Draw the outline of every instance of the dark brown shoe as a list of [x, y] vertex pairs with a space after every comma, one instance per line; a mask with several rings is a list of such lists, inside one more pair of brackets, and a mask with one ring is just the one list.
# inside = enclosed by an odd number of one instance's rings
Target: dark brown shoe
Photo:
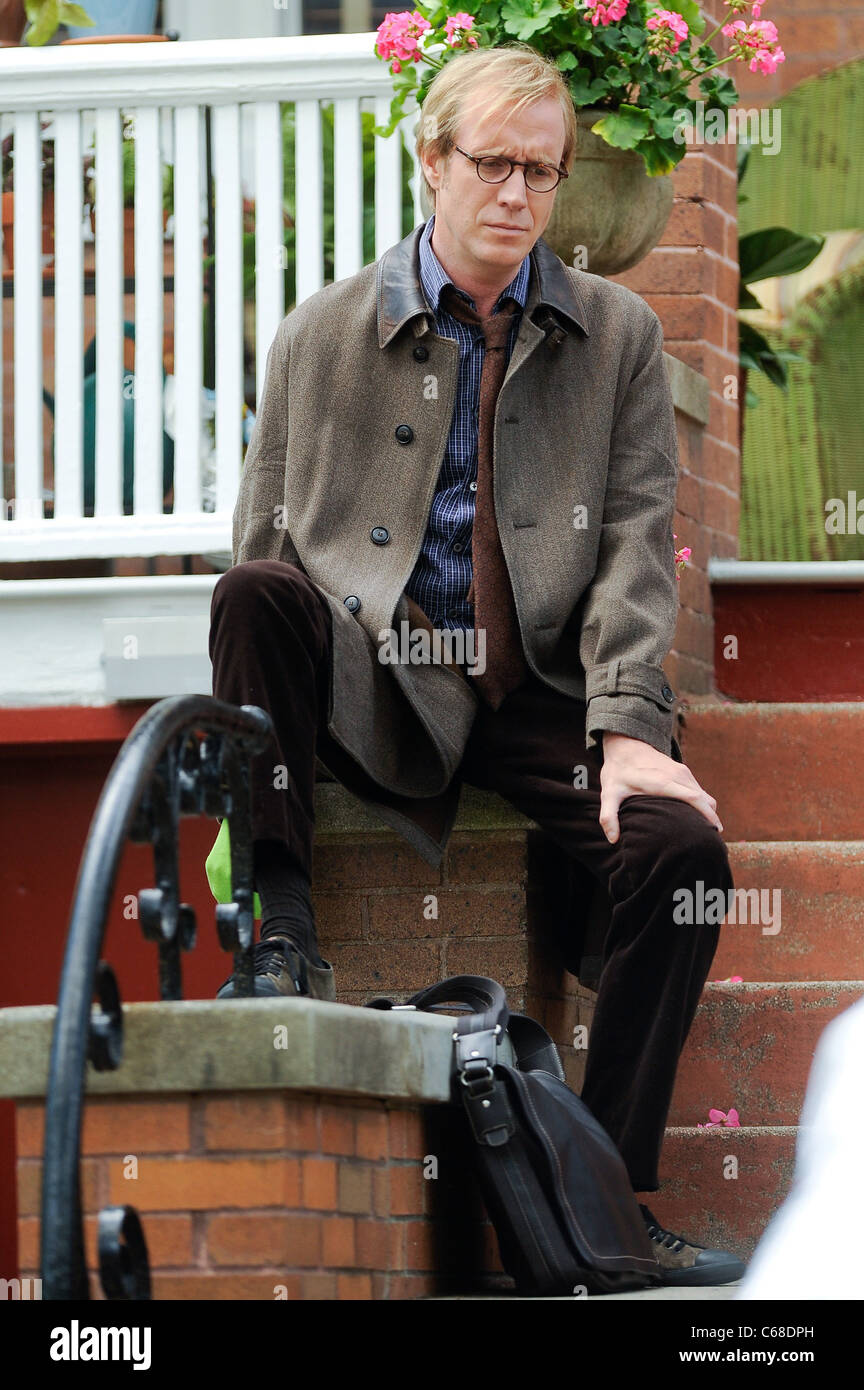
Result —
[[[336, 1000], [333, 966], [324, 960], [323, 967], [313, 965], [291, 941], [281, 937], [269, 937], [253, 946], [255, 997], [307, 997], [330, 1001]], [[234, 978], [233, 973], [217, 992], [217, 998], [234, 998]]]
[[660, 1266], [660, 1275], [665, 1285], [676, 1286], [709, 1286], [729, 1284], [743, 1277], [746, 1266], [739, 1258], [727, 1251], [703, 1247], [660, 1226], [648, 1208], [640, 1202], [639, 1207]]

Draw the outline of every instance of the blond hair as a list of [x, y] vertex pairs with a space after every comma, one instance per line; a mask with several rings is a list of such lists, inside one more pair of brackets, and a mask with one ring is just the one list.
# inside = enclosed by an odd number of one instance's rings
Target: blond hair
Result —
[[[569, 171], [577, 140], [578, 127], [572, 99], [561, 72], [554, 63], [525, 43], [515, 41], [498, 47], [471, 49], [456, 55], [438, 72], [428, 88], [415, 129], [415, 144], [418, 158], [447, 154], [454, 147], [457, 131], [469, 98], [476, 90], [487, 84], [498, 89], [498, 95], [484, 111], [487, 116], [506, 108], [501, 124], [524, 107], [550, 96], [559, 100], [564, 118], [565, 137], [561, 165]], [[435, 192], [429, 184], [420, 166], [428, 197], [434, 206]]]

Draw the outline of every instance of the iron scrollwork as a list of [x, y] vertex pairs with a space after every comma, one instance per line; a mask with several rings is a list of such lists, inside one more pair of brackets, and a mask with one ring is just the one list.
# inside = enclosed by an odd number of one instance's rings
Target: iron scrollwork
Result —
[[[196, 944], [194, 908], [179, 901], [178, 832], [180, 817], [198, 815], [229, 819], [233, 902], [216, 905], [217, 932], [223, 948], [234, 953], [235, 997], [253, 995], [252, 952], [253, 927], [252, 848], [248, 759], [265, 748], [274, 728], [268, 714], [256, 705], [236, 706], [202, 695], [170, 697], [155, 703], [135, 725], [118, 752], [95, 810], [79, 868], [68, 931], [52, 1043], [46, 1100], [41, 1219], [41, 1263], [43, 1299], [84, 1300], [91, 1298], [84, 1249], [80, 1178], [80, 1137], [87, 1062], [97, 1071], [118, 1069], [123, 1057], [123, 1011], [118, 985], [111, 967], [101, 959], [109, 906], [125, 841], [154, 846], [154, 884], [138, 893], [139, 919], [144, 936], [157, 943], [160, 999], [182, 999], [181, 954]], [[134, 1207], [108, 1207], [99, 1212], [98, 1239], [100, 1280], [106, 1299], [150, 1299], [150, 1273], [145, 1236]]]

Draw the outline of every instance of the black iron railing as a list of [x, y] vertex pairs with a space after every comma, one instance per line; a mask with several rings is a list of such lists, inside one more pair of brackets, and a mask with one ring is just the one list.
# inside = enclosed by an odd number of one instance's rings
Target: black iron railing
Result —
[[[46, 1103], [41, 1222], [42, 1298], [81, 1301], [91, 1297], [84, 1250], [80, 1187], [80, 1134], [87, 1062], [99, 1071], [119, 1068], [123, 1051], [123, 1013], [116, 977], [101, 955], [117, 870], [126, 840], [154, 846], [154, 885], [138, 893], [139, 922], [145, 936], [157, 943], [160, 996], [164, 1001], [182, 999], [181, 952], [194, 947], [196, 927], [193, 907], [179, 901], [178, 828], [182, 816], [226, 817], [229, 821], [233, 901], [216, 905], [216, 923], [221, 947], [234, 953], [235, 996], [253, 995], [252, 833], [247, 758], [264, 749], [273, 727], [268, 713], [256, 706], [236, 706], [202, 695], [168, 697], [152, 706], [130, 732], [114, 761], [93, 816], [78, 875], [68, 931], [52, 1044]], [[148, 1299], [151, 1293], [146, 1243], [136, 1211], [128, 1205], [103, 1209], [98, 1222], [99, 1269], [103, 1292], [108, 1299]]]

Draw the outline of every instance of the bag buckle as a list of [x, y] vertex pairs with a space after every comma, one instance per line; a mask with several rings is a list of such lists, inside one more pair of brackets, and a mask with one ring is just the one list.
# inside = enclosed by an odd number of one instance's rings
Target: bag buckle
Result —
[[460, 1083], [467, 1088], [472, 1096], [485, 1094], [492, 1090], [494, 1085], [494, 1072], [488, 1060], [481, 1058], [467, 1062], [459, 1072]]
[[456, 1065], [459, 1078], [472, 1097], [487, 1094], [493, 1089], [495, 1080], [492, 1062], [502, 1030], [499, 1023], [492, 1029], [485, 1029], [480, 1032], [453, 1032], [456, 1051]]

